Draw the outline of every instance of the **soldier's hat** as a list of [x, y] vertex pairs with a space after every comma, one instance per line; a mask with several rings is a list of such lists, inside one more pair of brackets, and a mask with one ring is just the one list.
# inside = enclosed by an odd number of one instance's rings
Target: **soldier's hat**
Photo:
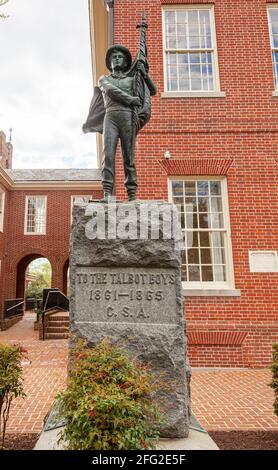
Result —
[[127, 48], [122, 45], [118, 44], [120, 45], [114, 45], [110, 47], [107, 51], [106, 56], [106, 65], [108, 69], [112, 72], [111, 61], [111, 56], [115, 51], [119, 51], [123, 53], [125, 55], [127, 63], [126, 70], [127, 70], [131, 67], [132, 61], [132, 57], [130, 52]]

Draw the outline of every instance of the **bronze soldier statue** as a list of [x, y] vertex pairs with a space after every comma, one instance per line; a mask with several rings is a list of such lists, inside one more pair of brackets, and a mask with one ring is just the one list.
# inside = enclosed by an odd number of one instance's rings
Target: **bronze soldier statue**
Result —
[[86, 122], [83, 126], [83, 132], [104, 132], [104, 155], [102, 167], [102, 182], [104, 193], [104, 199], [108, 202], [113, 193], [115, 178], [115, 160], [117, 145], [120, 139], [124, 166], [125, 184], [129, 201], [136, 200], [137, 180], [134, 157], [136, 136], [139, 131], [148, 121], [151, 115], [151, 96], [156, 93], [156, 88], [148, 74], [147, 50], [146, 48], [145, 33], [147, 26], [144, 15], [141, 26], [140, 50], [134, 64], [129, 50], [122, 45], [114, 45], [108, 49], [106, 56], [106, 65], [111, 75], [99, 77], [99, 87], [95, 87], [94, 96], [90, 106], [89, 114]]

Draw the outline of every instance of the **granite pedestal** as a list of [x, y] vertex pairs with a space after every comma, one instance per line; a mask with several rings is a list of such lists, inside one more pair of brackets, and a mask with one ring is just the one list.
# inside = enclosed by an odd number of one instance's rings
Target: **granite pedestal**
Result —
[[162, 201], [137, 201], [128, 203], [110, 203], [92, 202], [87, 205], [74, 207], [70, 254], [70, 273], [71, 285], [70, 318], [71, 331], [70, 348], [74, 347], [77, 338], [85, 338], [92, 347], [105, 338], [119, 344], [140, 360], [149, 364], [154, 372], [165, 385], [157, 393], [157, 399], [162, 403], [164, 422], [160, 430], [162, 437], [178, 438], [187, 437], [189, 430], [190, 403], [189, 390], [190, 369], [187, 361], [183, 297], [181, 283], [181, 233], [176, 210], [173, 205]]

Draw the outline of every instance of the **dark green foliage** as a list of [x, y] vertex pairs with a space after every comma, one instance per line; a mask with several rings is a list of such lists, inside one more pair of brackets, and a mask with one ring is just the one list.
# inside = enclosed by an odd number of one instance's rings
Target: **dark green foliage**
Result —
[[158, 437], [158, 433], [155, 429], [159, 419], [159, 413], [150, 396], [156, 387], [154, 378], [146, 366], [129, 358], [126, 352], [104, 340], [94, 348], [87, 348], [85, 341], [80, 341], [72, 354], [72, 367], [67, 389], [58, 398], [62, 406], [63, 414], [68, 423], [61, 436], [61, 440], [65, 441], [69, 450], [123, 450], [153, 448], [154, 442]]
[[18, 345], [0, 344], [0, 448], [4, 446], [6, 427], [9, 416], [11, 404], [14, 398], [21, 397], [25, 397], [23, 390], [23, 371], [21, 362], [25, 356], [26, 351], [22, 347]]
[[270, 385], [274, 390], [275, 395], [274, 408], [274, 412], [278, 417], [278, 343], [277, 343], [273, 345], [274, 352], [273, 353], [273, 363], [271, 367], [273, 377], [272, 381]]
[[45, 277], [43, 273], [37, 273], [36, 275], [36, 279], [30, 282], [28, 287], [26, 291], [26, 298], [34, 298], [37, 300], [41, 299], [43, 295], [43, 289], [48, 288], [50, 287], [50, 283], [48, 281]]

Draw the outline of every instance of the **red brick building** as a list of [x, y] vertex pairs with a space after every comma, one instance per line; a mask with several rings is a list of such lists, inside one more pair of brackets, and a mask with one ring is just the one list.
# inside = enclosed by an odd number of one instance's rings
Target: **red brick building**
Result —
[[[159, 90], [153, 101], [153, 113], [151, 121], [142, 131], [137, 141], [136, 155], [139, 183], [139, 198], [168, 199], [180, 204], [186, 250], [183, 259], [183, 274], [190, 357], [193, 366], [215, 366], [262, 367], [270, 364], [272, 353], [272, 345], [278, 338], [278, 88], [278, 2], [262, 0], [141, 0], [90, 0], [90, 13], [94, 80], [105, 72], [104, 56], [107, 45], [121, 43], [130, 49], [134, 58], [139, 46], [139, 33], [135, 28], [145, 4], [149, 27], [147, 35], [151, 76]], [[118, 160], [116, 193], [119, 198], [126, 198], [120, 154]]]
[[[138, 49], [139, 33], [135, 28], [145, 4], [149, 26], [148, 37], [150, 72], [159, 92], [153, 99], [153, 117], [139, 135], [136, 147], [136, 156], [139, 184], [139, 197], [145, 199], [168, 199], [179, 204], [185, 243], [183, 258], [183, 277], [190, 358], [192, 366], [264, 367], [270, 364], [273, 344], [278, 338], [278, 123], [278, 1], [252, 0], [186, 0], [89, 0], [94, 83], [101, 74], [106, 73], [104, 58], [108, 44], [122, 43], [130, 49], [134, 58]], [[48, 258], [52, 266], [52, 285], [65, 290], [70, 224], [71, 195], [101, 195], [100, 174], [98, 170], [62, 171], [0, 170], [0, 305], [3, 313], [3, 299], [23, 296], [22, 281], [28, 263], [39, 256]], [[118, 198], [126, 199], [120, 153], [118, 157], [116, 193]], [[97, 144], [101, 148], [100, 136]]]
[[78, 199], [85, 202], [91, 198], [102, 198], [102, 192], [99, 170], [4, 170], [0, 168], [0, 327], [6, 328], [8, 322], [4, 320], [4, 300], [24, 298], [26, 270], [31, 262], [38, 258], [47, 258], [51, 265], [52, 271], [52, 287], [60, 288], [62, 292], [67, 293], [67, 272], [69, 264], [69, 240], [70, 232], [72, 203]]

